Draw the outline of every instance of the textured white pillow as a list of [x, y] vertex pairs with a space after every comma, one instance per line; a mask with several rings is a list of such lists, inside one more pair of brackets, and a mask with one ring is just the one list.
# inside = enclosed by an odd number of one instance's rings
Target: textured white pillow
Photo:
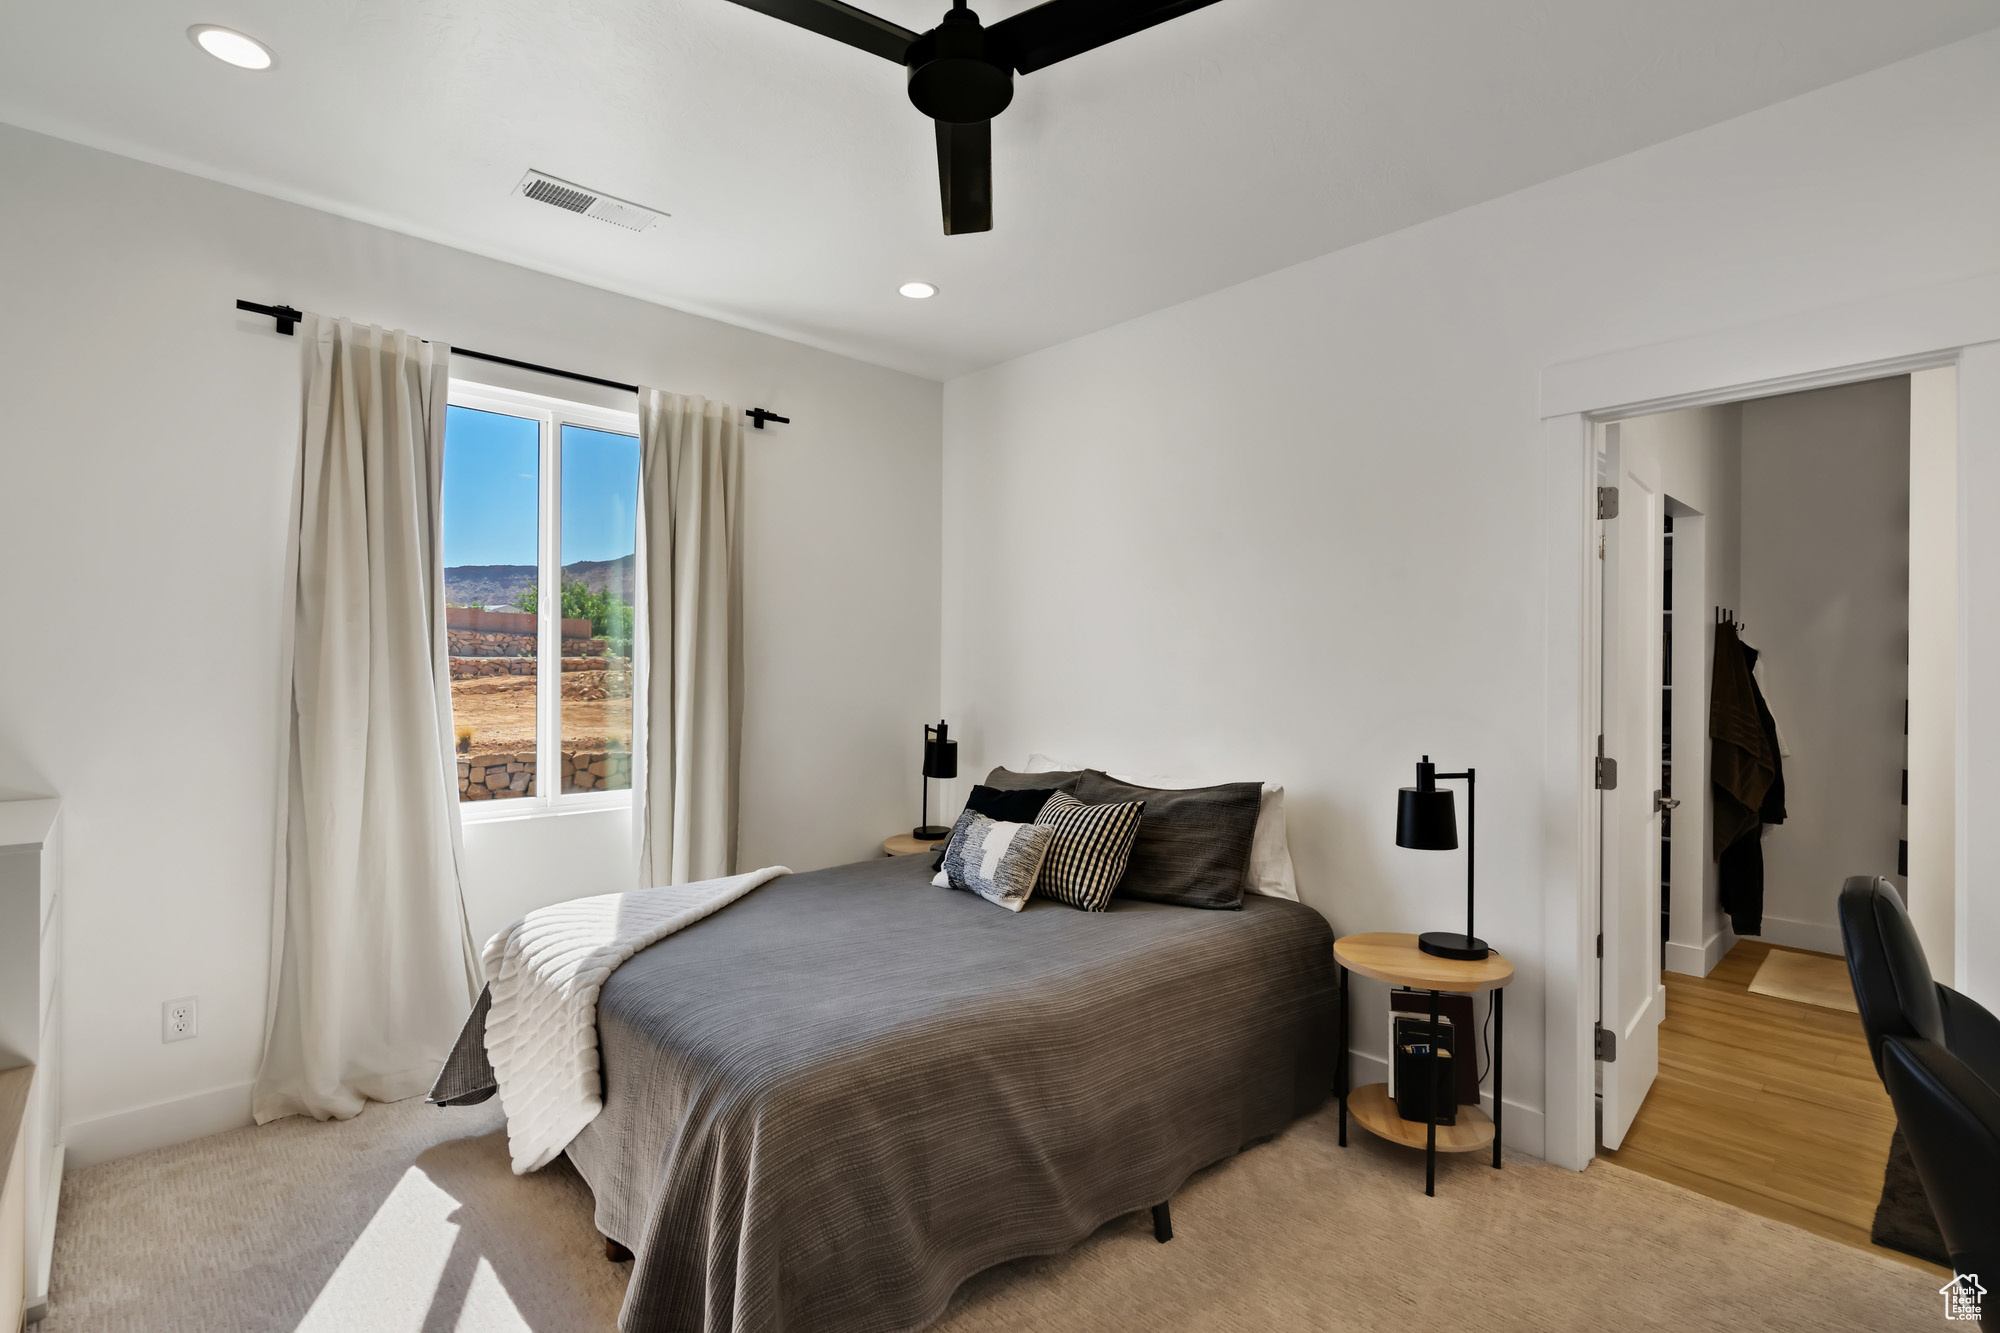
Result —
[[1034, 890], [1057, 832], [1041, 825], [996, 821], [968, 809], [961, 813], [943, 859], [943, 866], [931, 883], [938, 886], [966, 890], [1010, 911], [1020, 912]]
[[[1289, 850], [1284, 809], [1284, 787], [1269, 783], [1262, 783], [1259, 815], [1245, 881], [1245, 891], [1298, 902], [1294, 865]], [[1119, 781], [1163, 789], [1186, 789], [1217, 784], [1170, 777], [1106, 773]], [[1039, 753], [1031, 754], [1023, 772], [1075, 771], [1090, 768], [1089, 764], [1064, 762]]]

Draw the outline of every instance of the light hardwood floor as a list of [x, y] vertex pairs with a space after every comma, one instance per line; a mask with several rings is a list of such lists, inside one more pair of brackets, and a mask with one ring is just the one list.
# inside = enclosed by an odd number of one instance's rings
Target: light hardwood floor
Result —
[[1665, 972], [1666, 1012], [1660, 1031], [1660, 1073], [1618, 1151], [1601, 1153], [1607, 1160], [1759, 1214], [1947, 1276], [1947, 1270], [1872, 1244], [1870, 1233], [1896, 1119], [1871, 1061], [1857, 1015], [1750, 992], [1748, 987], [1772, 944], [1744, 939], [1704, 978]]

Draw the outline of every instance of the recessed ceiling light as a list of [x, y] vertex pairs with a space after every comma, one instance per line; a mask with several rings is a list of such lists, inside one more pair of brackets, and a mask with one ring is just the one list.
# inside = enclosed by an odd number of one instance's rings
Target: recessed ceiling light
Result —
[[267, 69], [273, 64], [274, 58], [270, 50], [261, 43], [238, 31], [210, 24], [198, 24], [189, 28], [188, 35], [203, 51], [226, 63], [239, 68], [256, 71]]
[[930, 283], [918, 281], [905, 283], [899, 289], [900, 293], [907, 298], [916, 299], [927, 299], [937, 294], [938, 288]]

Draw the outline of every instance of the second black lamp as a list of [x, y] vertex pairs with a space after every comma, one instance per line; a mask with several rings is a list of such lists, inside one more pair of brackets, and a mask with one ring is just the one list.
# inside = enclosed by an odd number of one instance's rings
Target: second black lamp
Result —
[[1467, 785], [1467, 919], [1465, 932], [1426, 932], [1419, 936], [1419, 949], [1439, 957], [1466, 960], [1484, 960], [1490, 951], [1486, 943], [1474, 935], [1474, 871], [1476, 794], [1474, 769], [1453, 773], [1439, 773], [1426, 754], [1416, 766], [1416, 785], [1399, 790], [1396, 842], [1401, 847], [1425, 850], [1453, 850], [1459, 846], [1453, 792], [1437, 787], [1438, 780], [1464, 780]]
[[957, 742], [949, 740], [947, 724], [942, 719], [934, 728], [927, 724], [924, 728], [923, 762], [922, 771], [924, 791], [922, 821], [911, 833], [919, 840], [934, 841], [950, 836], [952, 829], [944, 826], [930, 825], [928, 817], [928, 784], [930, 780], [948, 780], [957, 777]]

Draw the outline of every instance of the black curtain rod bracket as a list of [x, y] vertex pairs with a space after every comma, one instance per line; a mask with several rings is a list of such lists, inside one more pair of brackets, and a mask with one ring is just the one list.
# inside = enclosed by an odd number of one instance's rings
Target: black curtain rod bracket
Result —
[[276, 321], [276, 332], [289, 336], [294, 335], [295, 325], [304, 318], [302, 312], [287, 306], [271, 306], [238, 299], [235, 303], [236, 309], [270, 317]]
[[[452, 347], [451, 354], [508, 366], [524, 370], [636, 394], [641, 386], [460, 347]], [[278, 333], [289, 336], [294, 335], [295, 327], [303, 318], [303, 312], [288, 306], [262, 304], [239, 299], [234, 303], [237, 309], [273, 318]], [[789, 425], [791, 419], [762, 408], [744, 409], [756, 430], [764, 430], [766, 421]]]

